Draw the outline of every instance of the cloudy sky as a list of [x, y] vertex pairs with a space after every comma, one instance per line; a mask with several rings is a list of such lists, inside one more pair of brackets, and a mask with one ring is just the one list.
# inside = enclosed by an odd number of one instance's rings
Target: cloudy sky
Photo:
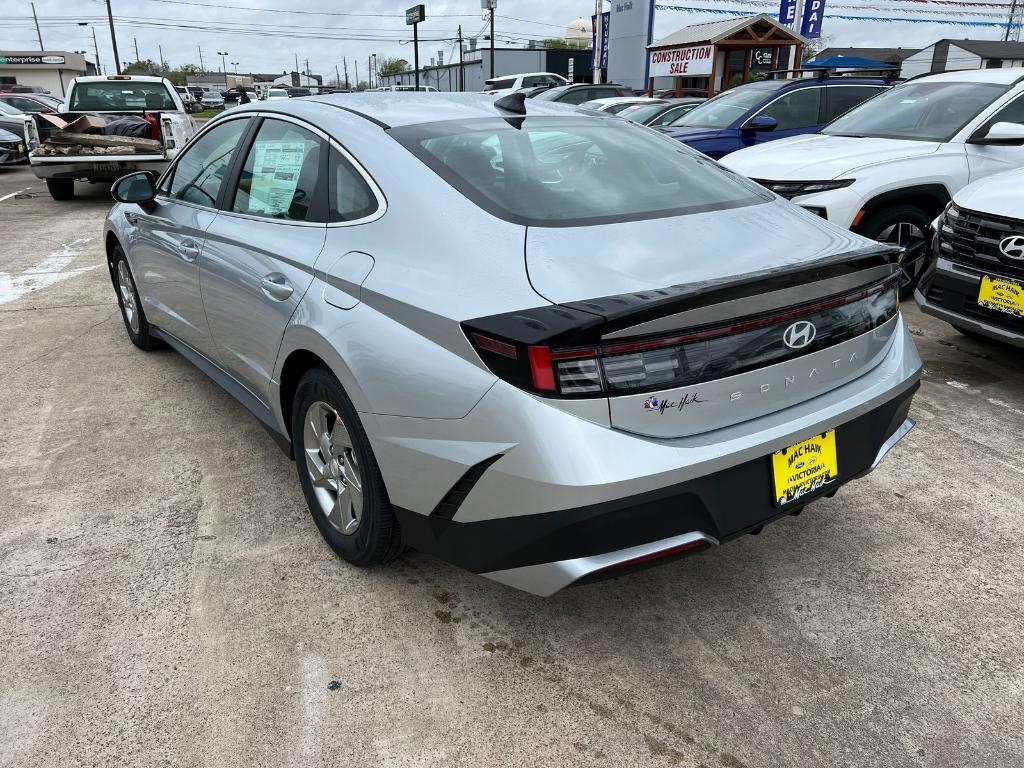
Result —
[[[411, 0], [177, 0], [112, 0], [121, 61], [134, 61], [136, 40], [140, 58], [159, 60], [158, 45], [170, 66], [199, 62], [199, 48], [206, 68], [216, 71], [221, 65], [221, 50], [229, 71], [250, 72], [281, 72], [294, 69], [296, 57], [302, 70], [308, 58], [310, 71], [330, 77], [347, 60], [352, 81], [357, 60], [360, 76], [364, 80], [368, 55], [412, 57], [409, 28], [404, 25], [404, 9], [413, 4]], [[824, 34], [836, 46], [885, 46], [922, 47], [941, 38], [1002, 39], [1002, 30], [996, 27], [844, 20], [826, 15]], [[93, 59], [92, 29], [76, 22], [95, 24], [101, 64], [109, 68], [113, 61], [104, 0], [35, 0], [45, 47], [49, 50], [86, 50]], [[566, 24], [577, 16], [592, 14], [595, 0], [498, 0], [497, 44], [524, 44], [526, 40], [563, 36]], [[420, 25], [422, 63], [443, 50], [446, 62], [458, 53], [453, 41], [459, 24], [466, 36], [482, 36], [486, 25], [477, 0], [427, 0], [428, 21]], [[970, 14], [949, 5], [891, 0], [828, 0], [831, 14], [926, 20], [938, 19], [996, 22], [1006, 14], [998, 7], [974, 9]], [[29, 0], [6, 0], [4, 13], [15, 17], [0, 28], [0, 50], [36, 50], [38, 46]], [[725, 17], [705, 13], [663, 9], [655, 14], [655, 39], [680, 27]], [[762, 10], [777, 10], [777, 4], [752, 0], [659, 0], [659, 4], [687, 7]]]

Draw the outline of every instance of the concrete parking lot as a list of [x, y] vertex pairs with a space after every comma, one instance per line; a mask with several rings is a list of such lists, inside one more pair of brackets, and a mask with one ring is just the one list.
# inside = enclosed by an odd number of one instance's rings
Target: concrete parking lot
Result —
[[334, 557], [309, 520], [293, 467], [245, 410], [176, 353], [140, 353], [125, 335], [104, 263], [101, 222], [110, 201], [107, 188], [78, 185], [78, 200], [54, 203], [27, 167], [0, 169], [0, 735], [1, 766], [562, 766], [1018, 766], [1024, 763], [1024, 568], [1024, 358], [1018, 350], [971, 339], [905, 305], [926, 366], [912, 414], [919, 424], [875, 473], [765, 531], [696, 557], [542, 599], [514, 591], [411, 551], [390, 567], [356, 570]]

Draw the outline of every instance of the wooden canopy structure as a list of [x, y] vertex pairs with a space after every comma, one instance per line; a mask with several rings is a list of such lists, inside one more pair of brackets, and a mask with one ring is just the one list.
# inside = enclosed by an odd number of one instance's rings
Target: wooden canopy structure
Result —
[[654, 92], [657, 78], [672, 77], [677, 95], [702, 91], [710, 97], [720, 91], [755, 78], [756, 72], [783, 69], [788, 62], [782, 57], [790, 49], [795, 49], [794, 67], [799, 67], [803, 47], [808, 40], [764, 14], [747, 16], [685, 27], [647, 46], [650, 59], [648, 90]]

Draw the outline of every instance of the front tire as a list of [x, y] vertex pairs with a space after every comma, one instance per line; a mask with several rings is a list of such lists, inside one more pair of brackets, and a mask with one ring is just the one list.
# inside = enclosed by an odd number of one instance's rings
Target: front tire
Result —
[[46, 179], [45, 182], [49, 193], [54, 201], [66, 201], [74, 199], [75, 195], [74, 184], [74, 179]]
[[160, 347], [162, 343], [151, 335], [151, 327], [145, 316], [131, 269], [120, 244], [114, 246], [113, 257], [113, 278], [123, 321], [130, 339], [135, 346], [144, 351], [151, 351]]
[[300, 482], [309, 510], [318, 529], [325, 540], [338, 555], [353, 565], [368, 566], [393, 560], [401, 551], [401, 535], [373, 452], [354, 407], [341, 385], [329, 371], [318, 367], [306, 372], [297, 386], [292, 409], [292, 442]]
[[900, 279], [899, 295], [902, 300], [910, 299], [919, 282], [927, 264], [928, 246], [928, 232], [931, 219], [925, 211], [913, 205], [897, 205], [872, 214], [865, 219], [857, 229], [858, 233], [869, 238], [901, 246], [907, 251], [901, 264], [902, 273]]

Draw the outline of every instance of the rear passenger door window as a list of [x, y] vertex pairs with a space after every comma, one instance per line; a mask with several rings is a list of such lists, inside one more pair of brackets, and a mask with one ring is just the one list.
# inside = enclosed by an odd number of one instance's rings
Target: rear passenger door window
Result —
[[325, 192], [321, 190], [321, 166], [324, 144], [320, 137], [296, 124], [276, 119], [265, 119], [258, 130], [243, 165], [231, 210], [237, 213], [296, 222], [322, 222], [326, 220]]
[[821, 98], [822, 88], [804, 88], [784, 95], [770, 104], [760, 112], [757, 116], [770, 116], [777, 120], [778, 124], [775, 133], [786, 131], [812, 128], [820, 123]]
[[830, 122], [878, 93], [883, 89], [867, 86], [835, 86], [825, 89], [826, 99], [826, 106], [824, 118], [824, 122]]

